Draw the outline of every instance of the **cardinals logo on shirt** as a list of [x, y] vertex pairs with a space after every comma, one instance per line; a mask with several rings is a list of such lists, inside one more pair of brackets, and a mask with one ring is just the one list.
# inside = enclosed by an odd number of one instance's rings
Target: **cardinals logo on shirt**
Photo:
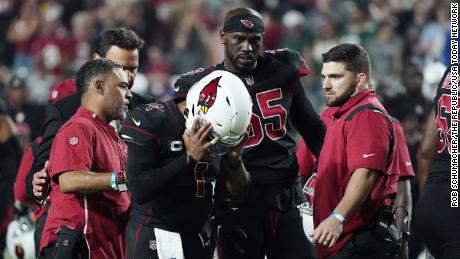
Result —
[[243, 19], [245, 20], [240, 20], [243, 25], [248, 28], [251, 29], [254, 27], [254, 23], [250, 20]]
[[214, 105], [216, 98], [217, 92], [217, 88], [219, 81], [222, 77], [218, 77], [214, 79], [203, 88], [200, 93], [199, 98], [197, 105], [200, 106], [201, 111], [205, 114], [207, 113], [210, 108]]

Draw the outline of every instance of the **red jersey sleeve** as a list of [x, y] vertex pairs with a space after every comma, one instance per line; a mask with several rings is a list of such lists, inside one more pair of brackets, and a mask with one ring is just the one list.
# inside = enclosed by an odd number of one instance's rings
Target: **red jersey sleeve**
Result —
[[390, 148], [390, 141], [392, 133], [392, 124], [382, 113], [371, 110], [365, 110], [355, 115], [347, 124], [345, 128], [345, 133], [347, 142], [346, 151], [348, 168], [350, 174], [359, 168], [365, 168], [379, 171], [387, 174], [386, 169], [389, 164], [387, 160]]
[[57, 183], [57, 176], [63, 172], [75, 170], [90, 171], [94, 151], [96, 147], [93, 147], [94, 133], [89, 126], [79, 122], [73, 122], [62, 127], [56, 136], [53, 142], [50, 157], [49, 174], [52, 180]]
[[399, 171], [400, 177], [411, 177], [415, 176], [408, 149], [403, 129], [400, 124], [399, 122], [395, 122], [394, 125], [395, 129], [396, 141], [397, 156], [396, 158], [399, 165]]

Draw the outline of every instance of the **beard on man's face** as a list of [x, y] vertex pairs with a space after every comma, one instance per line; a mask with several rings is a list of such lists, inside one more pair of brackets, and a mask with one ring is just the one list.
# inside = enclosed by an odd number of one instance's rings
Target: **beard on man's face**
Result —
[[337, 98], [329, 101], [325, 98], [326, 105], [329, 107], [338, 107], [343, 105], [346, 101], [350, 99], [350, 98], [355, 92], [357, 88], [357, 83], [351, 83], [350, 87], [340, 96], [337, 96]]
[[226, 53], [228, 59], [232, 64], [233, 67], [239, 71], [237, 72], [244, 72], [249, 71], [255, 68], [255, 64], [257, 61], [257, 55], [254, 55], [252, 60], [245, 62], [241, 62], [241, 60], [239, 57], [239, 55], [234, 53], [228, 49], [227, 48]]

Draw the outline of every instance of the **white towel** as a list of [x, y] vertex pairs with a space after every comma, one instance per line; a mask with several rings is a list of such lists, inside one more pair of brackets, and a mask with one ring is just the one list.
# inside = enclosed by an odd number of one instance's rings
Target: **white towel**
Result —
[[154, 230], [156, 239], [157, 251], [159, 259], [185, 259], [183, 252], [182, 244], [180, 234], [175, 232], [172, 232], [156, 228]]

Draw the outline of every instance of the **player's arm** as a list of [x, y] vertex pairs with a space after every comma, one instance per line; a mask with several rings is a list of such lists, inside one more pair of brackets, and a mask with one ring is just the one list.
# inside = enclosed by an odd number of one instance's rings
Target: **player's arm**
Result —
[[[400, 233], [406, 233], [406, 235], [409, 231], [410, 222], [412, 211], [412, 200], [410, 178], [405, 177], [399, 179], [398, 183], [397, 194], [394, 205], [395, 222], [395, 226]], [[403, 240], [405, 241], [402, 246], [402, 251], [401, 251], [403, 258], [408, 258], [408, 240]]]
[[242, 161], [241, 156], [242, 150], [248, 138], [248, 134], [246, 132], [241, 142], [226, 153], [223, 157], [221, 161], [219, 179], [224, 179], [225, 188], [230, 197], [235, 200], [241, 200], [244, 198], [250, 182], [250, 175], [246, 170]]
[[345, 218], [347, 218], [353, 214], [364, 202], [368, 198], [371, 191], [378, 177], [378, 176], [382, 174], [376, 171], [364, 168], [357, 168], [354, 172], [346, 188], [345, 194], [342, 199], [334, 210]]
[[[128, 187], [132, 195], [132, 199], [137, 203], [142, 204], [150, 201], [153, 199], [182, 173], [189, 170], [185, 154], [166, 164], [163, 161], [163, 157], [161, 151], [161, 145], [158, 134], [155, 129], [162, 126], [163, 119], [162, 114], [159, 110], [153, 110], [147, 113], [144, 106], [140, 106], [132, 111], [125, 120], [121, 133], [128, 147], [128, 158], [126, 171]], [[133, 118], [137, 121], [142, 121], [142, 124], [133, 124]]]
[[394, 128], [396, 135], [396, 156], [395, 158], [399, 167], [399, 177], [397, 193], [393, 208], [395, 220], [395, 226], [403, 238], [400, 254], [401, 258], [408, 258], [408, 236], [410, 221], [412, 210], [412, 200], [410, 179], [414, 176], [412, 165], [404, 134], [404, 130], [398, 120], [393, 120]]
[[78, 121], [74, 121], [68, 124], [64, 124], [56, 135], [51, 148], [50, 157], [50, 170], [48, 170], [50, 180], [59, 185], [60, 192], [68, 194], [92, 194], [112, 190], [123, 189], [121, 184], [125, 182], [123, 171], [117, 172], [122, 168], [111, 168], [109, 172], [96, 172], [90, 168], [94, 168], [94, 158], [96, 155], [95, 145], [97, 136], [96, 130], [91, 126], [83, 122]]
[[417, 174], [419, 186], [419, 191], [422, 192], [428, 174], [431, 166], [436, 156], [439, 143], [440, 140], [437, 134], [437, 129], [435, 119], [434, 110], [432, 110], [428, 116], [427, 120], [425, 124], [425, 131], [417, 153]]
[[92, 194], [107, 191], [113, 190], [111, 181], [113, 172], [98, 173], [86, 171], [69, 171], [59, 174], [59, 186], [62, 193], [69, 194]]
[[[39, 145], [38, 151], [35, 157], [31, 168], [26, 177], [26, 193], [37, 201], [39, 201], [47, 196], [47, 187], [49, 183], [45, 166], [46, 161], [49, 159], [52, 144], [59, 129], [63, 124], [61, 113], [53, 103], [47, 104], [46, 117], [46, 121], [42, 130], [42, 140]], [[34, 187], [35, 186], [36, 191], [34, 194]]]
[[203, 161], [207, 153], [207, 149], [213, 144], [206, 139], [212, 128], [211, 124], [206, 124], [198, 128], [198, 124], [195, 120], [193, 128], [192, 136], [188, 136], [185, 132], [183, 135], [184, 142], [186, 149], [186, 154], [163, 166], [158, 144], [153, 144], [148, 146], [134, 143], [133, 141], [128, 142], [128, 164], [127, 175], [128, 185], [134, 200], [139, 203], [145, 203], [153, 199], [172, 182], [175, 178], [181, 174], [190, 172], [193, 165], [188, 163], [187, 155], [196, 161]]
[[298, 80], [294, 94], [292, 104], [290, 109], [291, 117], [292, 122], [295, 128], [299, 131], [308, 147], [316, 157], [319, 157], [320, 151], [322, 147], [324, 140], [326, 129], [324, 124], [320, 118], [318, 114], [314, 109], [310, 101], [306, 97], [302, 82]]
[[412, 211], [412, 206], [411, 185], [410, 180], [414, 175], [414, 173], [404, 133], [404, 131], [399, 121], [393, 119], [394, 128], [396, 135], [396, 161], [399, 166], [399, 175], [400, 173], [398, 184], [397, 194], [394, 205], [395, 217], [395, 225], [398, 230], [402, 233], [406, 233], [408, 229]]
[[181, 174], [188, 169], [188, 165], [186, 161], [186, 155], [181, 156], [175, 160], [165, 165], [161, 165], [161, 158], [159, 154], [159, 147], [146, 146], [127, 141], [128, 149], [127, 182], [134, 201], [141, 204], [149, 201], [155, 198], [161, 190]]
[[[344, 196], [338, 204], [334, 211], [344, 217], [345, 219], [351, 216], [357, 209], [361, 207], [368, 198], [377, 178], [382, 174], [376, 171], [364, 168], [359, 168], [354, 171], [346, 188]], [[313, 242], [321, 244], [326, 240], [331, 240], [326, 244], [330, 247], [333, 246], [339, 237], [342, 231], [342, 223], [336, 218], [331, 215], [320, 224], [313, 232]]]

